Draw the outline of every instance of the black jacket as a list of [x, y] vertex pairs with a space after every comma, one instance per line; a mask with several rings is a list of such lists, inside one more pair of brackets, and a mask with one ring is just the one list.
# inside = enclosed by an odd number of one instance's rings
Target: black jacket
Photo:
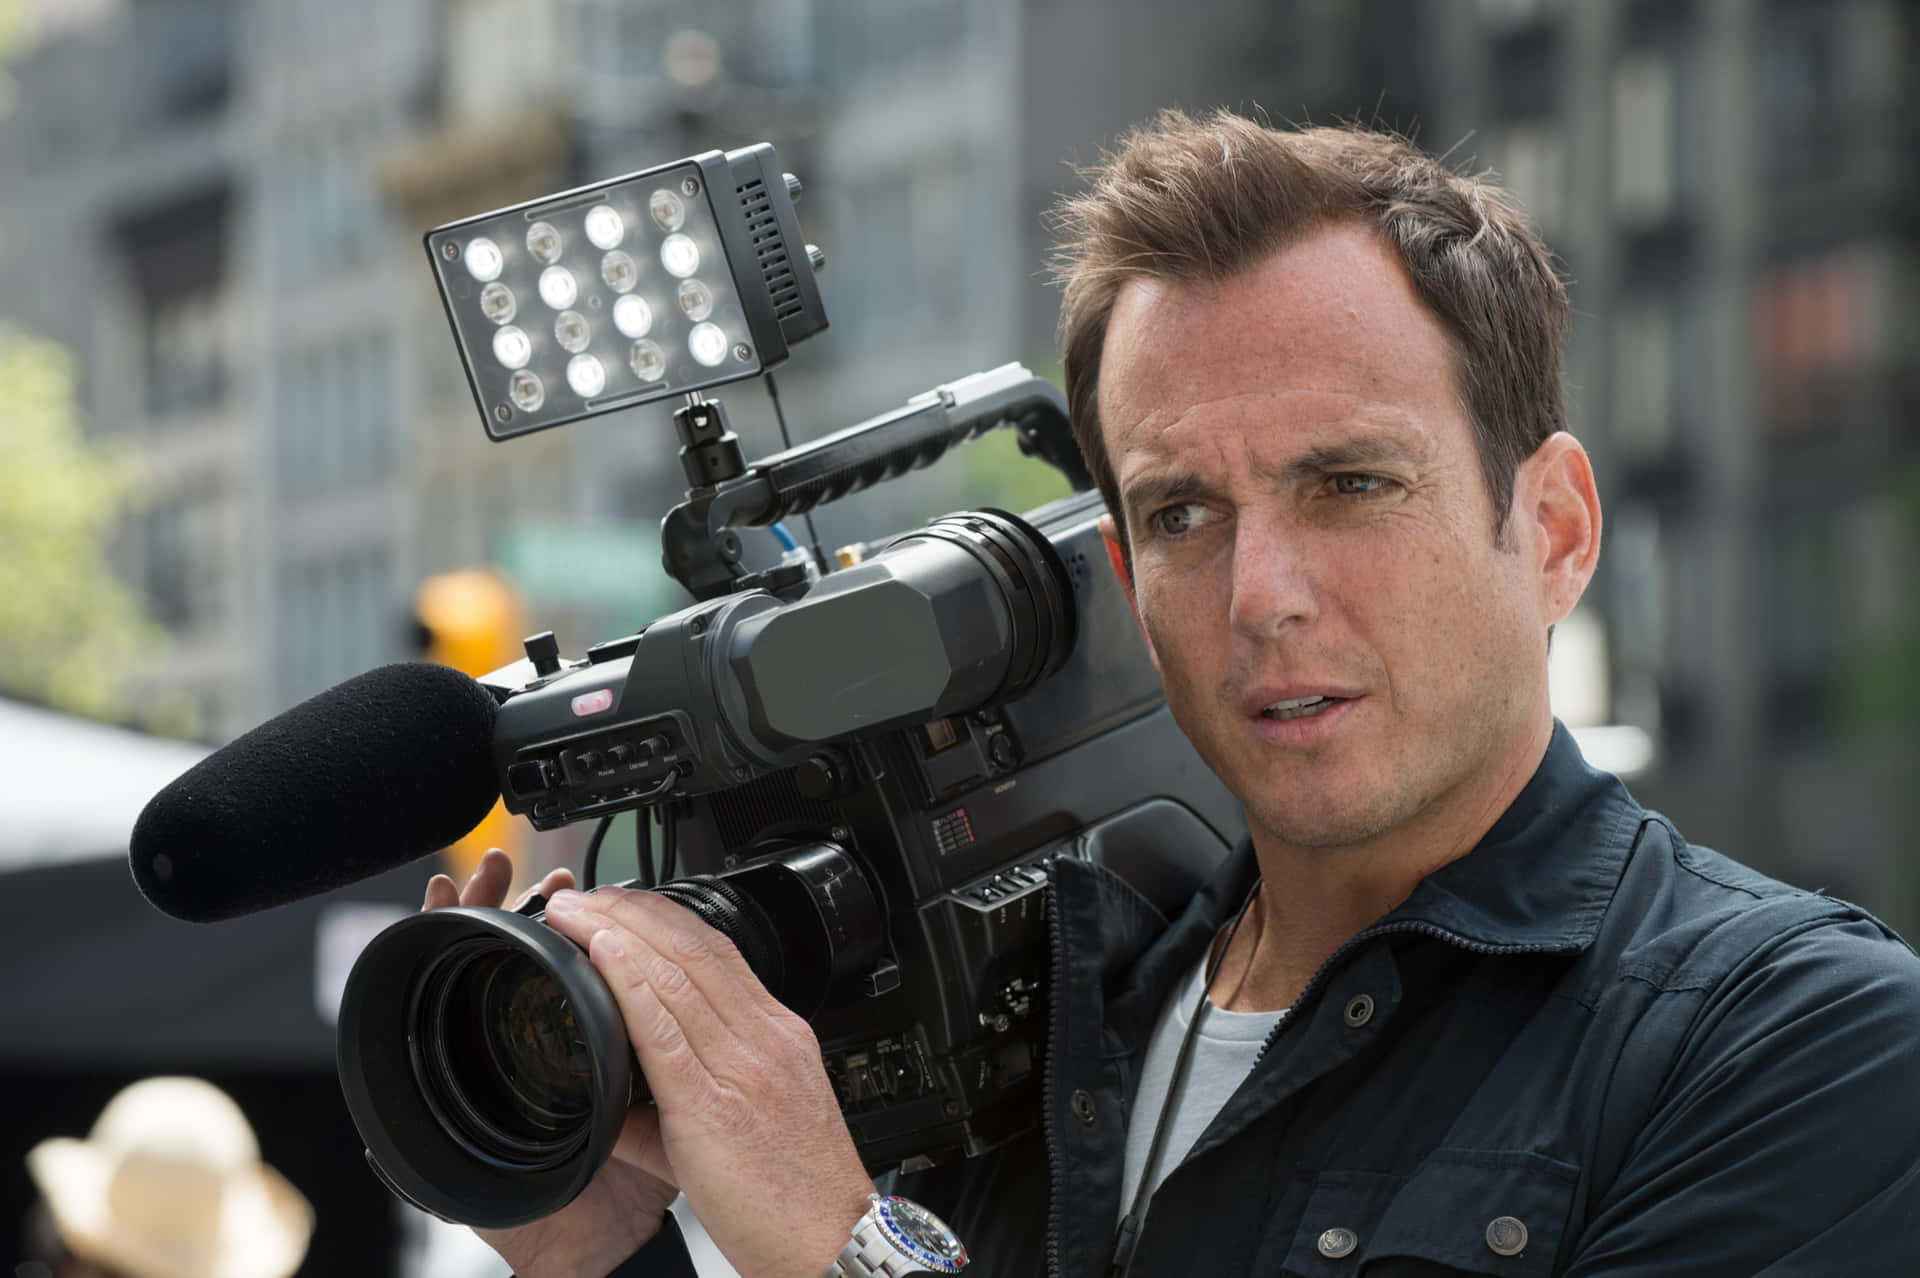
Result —
[[[1560, 728], [1539, 771], [1474, 852], [1425, 879], [1410, 898], [1332, 955], [1269, 1041], [1255, 1069], [1153, 1198], [1131, 1271], [1135, 1276], [1342, 1275], [1920, 1275], [1920, 958], [1876, 919], [1849, 904], [1793, 889], [1683, 840], [1665, 819], [1641, 809], [1615, 778], [1589, 769]], [[902, 1178], [897, 1190], [942, 1213], [973, 1252], [969, 1275], [1104, 1275], [1120, 1206], [1125, 1121], [1158, 1008], [1253, 883], [1252, 851], [1245, 846], [1171, 926], [1121, 880], [1087, 863], [1059, 863], [1052, 891], [1055, 997], [1041, 1130], [994, 1155]]]
[[[1589, 769], [1562, 728], [1537, 773], [1475, 851], [1425, 879], [1409, 900], [1336, 951], [1294, 1004], [1248, 1078], [1153, 1197], [1130, 1273], [1140, 1278], [1628, 1275], [1920, 1276], [1920, 957], [1857, 906], [1791, 888], [1683, 840], [1664, 818], [1641, 809], [1615, 778]], [[1042, 1122], [1033, 1133], [986, 1156], [899, 1178], [895, 1189], [946, 1217], [973, 1253], [968, 1277], [1105, 1275], [1120, 1205], [1124, 1127], [1159, 1006], [1253, 884], [1254, 858], [1244, 845], [1171, 925], [1119, 877], [1085, 862], [1057, 862], [1050, 893], [1054, 990]], [[679, 1245], [664, 1237], [619, 1272], [673, 1273], [646, 1263]]]

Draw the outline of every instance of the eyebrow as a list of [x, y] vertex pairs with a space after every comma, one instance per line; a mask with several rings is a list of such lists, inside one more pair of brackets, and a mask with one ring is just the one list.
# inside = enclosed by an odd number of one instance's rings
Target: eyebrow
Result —
[[1393, 435], [1360, 435], [1336, 443], [1308, 449], [1288, 464], [1283, 473], [1290, 479], [1300, 479], [1330, 472], [1385, 464], [1420, 465], [1425, 459], [1425, 453]]
[[[1417, 467], [1425, 461], [1426, 453], [1397, 437], [1388, 435], [1358, 435], [1338, 442], [1309, 448], [1290, 461], [1280, 474], [1285, 481], [1295, 482], [1327, 474], [1374, 466], [1397, 464]], [[1130, 511], [1212, 496], [1216, 487], [1194, 473], [1181, 471], [1149, 476], [1124, 490], [1124, 504]]]

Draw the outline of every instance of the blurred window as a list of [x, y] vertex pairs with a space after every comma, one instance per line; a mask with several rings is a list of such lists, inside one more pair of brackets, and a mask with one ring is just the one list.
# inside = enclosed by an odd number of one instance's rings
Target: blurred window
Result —
[[890, 70], [929, 54], [947, 54], [961, 49], [968, 37], [973, 0], [820, 0], [817, 19], [819, 36], [816, 42], [827, 81], [835, 83]]
[[139, 518], [146, 592], [154, 619], [177, 635], [206, 628], [219, 617], [219, 589], [227, 570], [227, 555], [222, 532], [224, 513], [220, 492], [210, 484], [198, 484], [154, 500]]
[[844, 289], [827, 300], [838, 323], [863, 340], [882, 343], [965, 330], [977, 302], [972, 289], [982, 262], [995, 251], [984, 191], [980, 191], [969, 152], [951, 147], [918, 158], [911, 166], [880, 171], [856, 185], [842, 205], [847, 235], [835, 239], [845, 246], [829, 253], [834, 266], [822, 287]]
[[[568, 72], [569, 23], [578, 20], [583, 38], [580, 51], [599, 69], [617, 69], [657, 61], [659, 5], [648, 0], [575, 0], [450, 0], [446, 5], [446, 46], [442, 77], [444, 110], [450, 121], [465, 122], [492, 119], [561, 100]], [[655, 37], [651, 50], [626, 37], [637, 26]]]
[[170, 201], [123, 215], [114, 223], [114, 238], [140, 298], [146, 373], [145, 396], [148, 414], [160, 419], [200, 413], [215, 407], [226, 390], [226, 282], [230, 189], [222, 183]]
[[820, 282], [829, 292], [828, 303], [837, 325], [850, 335], [870, 340], [898, 334], [911, 323], [915, 297], [914, 237], [911, 222], [911, 193], [908, 172], [891, 169], [851, 185], [845, 193], [845, 234], [833, 236], [843, 246], [832, 251], [833, 268]]
[[331, 122], [331, 128], [313, 127], [282, 140], [269, 179], [274, 215], [273, 230], [278, 268], [289, 282], [318, 279], [363, 266], [386, 239], [381, 209], [374, 192], [372, 167], [376, 128], [371, 119], [351, 118]]
[[1556, 114], [1561, 104], [1565, 81], [1561, 31], [1557, 25], [1542, 23], [1516, 27], [1506, 34], [1497, 35], [1490, 43], [1492, 75], [1488, 89], [1496, 112], [1502, 117], [1524, 117]]
[[136, 0], [132, 7], [132, 39], [128, 42], [131, 116], [143, 128], [193, 121], [214, 116], [226, 107], [232, 91], [236, 17], [233, 0]]
[[1873, 246], [1851, 245], [1772, 266], [1761, 273], [1755, 284], [1753, 346], [1763, 420], [1775, 435], [1834, 428], [1872, 415], [1879, 367], [1886, 348], [1886, 277], [1891, 265]]
[[397, 655], [402, 613], [396, 601], [388, 551], [378, 547], [358, 549], [334, 556], [291, 560], [283, 565], [276, 616], [279, 698], [288, 705]]
[[1666, 51], [1648, 50], [1628, 54], [1621, 59], [1613, 72], [1612, 203], [1615, 214], [1628, 224], [1654, 224], [1667, 220], [1676, 207], [1675, 161], [1677, 124], [1674, 58]]
[[294, 350], [280, 363], [275, 431], [276, 474], [280, 493], [293, 498], [310, 497], [357, 487], [383, 478], [391, 468], [393, 443], [393, 354], [383, 334], [365, 332]]
[[1485, 26], [1495, 31], [1523, 24], [1550, 13], [1558, 8], [1558, 0], [1475, 0], [1480, 19]]
[[1666, 450], [1673, 436], [1676, 327], [1673, 303], [1665, 297], [1625, 299], [1617, 308], [1613, 327], [1613, 373], [1611, 384], [1615, 440], [1622, 453], [1632, 458], [1655, 456]]
[[1558, 120], [1548, 116], [1515, 121], [1507, 127], [1500, 149], [1499, 169], [1504, 186], [1518, 199], [1534, 225], [1550, 242], [1564, 226], [1567, 179], [1566, 132]]
[[1904, 158], [1887, 153], [1896, 148], [1905, 111], [1901, 98], [1912, 85], [1913, 40], [1911, 6], [1850, 0], [1774, 0], [1762, 10], [1755, 96], [1760, 111], [1761, 165], [1765, 179], [1796, 184], [1838, 179], [1863, 166], [1863, 157], [1878, 151], [1881, 162], [1904, 163]]
[[225, 292], [218, 284], [209, 284], [184, 293], [151, 301], [146, 317], [147, 409], [154, 418], [166, 419], [201, 413], [217, 406], [226, 389]]
[[1620, 668], [1638, 673], [1657, 673], [1666, 662], [1670, 577], [1658, 511], [1648, 503], [1628, 501], [1610, 515], [1607, 558], [1610, 614], [1614, 622], [1614, 658]]

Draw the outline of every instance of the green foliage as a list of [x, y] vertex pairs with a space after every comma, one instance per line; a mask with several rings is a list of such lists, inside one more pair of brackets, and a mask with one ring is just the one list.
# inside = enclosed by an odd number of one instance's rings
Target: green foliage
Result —
[[84, 439], [75, 403], [73, 360], [62, 346], [0, 326], [0, 559], [0, 689], [82, 714], [105, 717], [116, 710], [121, 681], [136, 655], [156, 637], [138, 599], [114, 576], [107, 562], [106, 546], [129, 492], [130, 469], [112, 450]]

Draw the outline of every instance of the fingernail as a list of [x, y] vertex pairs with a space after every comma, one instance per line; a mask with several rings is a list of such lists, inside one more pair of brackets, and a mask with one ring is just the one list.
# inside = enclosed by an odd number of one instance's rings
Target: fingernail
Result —
[[547, 915], [577, 913], [583, 908], [584, 902], [581, 894], [570, 890], [563, 890], [556, 893], [547, 900], [546, 911]]
[[589, 948], [597, 946], [604, 952], [614, 957], [624, 957], [625, 952], [611, 930], [603, 930], [598, 932], [591, 938]]

